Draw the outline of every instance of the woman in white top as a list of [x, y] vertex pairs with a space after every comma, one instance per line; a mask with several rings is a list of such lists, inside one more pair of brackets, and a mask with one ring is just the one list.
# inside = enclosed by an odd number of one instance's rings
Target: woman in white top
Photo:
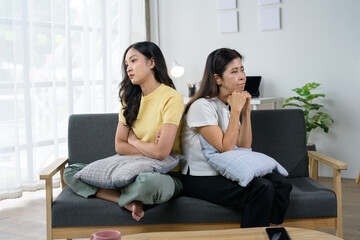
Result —
[[[201, 145], [199, 139], [200, 134], [214, 147], [220, 152], [233, 150], [235, 146], [245, 148], [251, 148], [252, 140], [250, 94], [244, 90], [246, 77], [242, 63], [242, 57], [236, 50], [222, 48], [214, 51], [208, 56], [200, 88], [185, 108], [185, 117], [182, 128], [181, 140], [183, 153], [187, 159], [182, 166], [182, 178], [184, 195], [201, 199], [238, 210], [242, 214], [241, 227], [250, 227], [269, 226], [270, 223], [279, 224], [283, 222], [289, 203], [289, 197], [292, 186], [280, 174], [273, 172], [263, 177], [255, 178], [244, 188], [237, 183], [222, 176], [206, 161], [206, 157], [201, 150]], [[240, 115], [242, 115], [242, 122], [240, 125]]]

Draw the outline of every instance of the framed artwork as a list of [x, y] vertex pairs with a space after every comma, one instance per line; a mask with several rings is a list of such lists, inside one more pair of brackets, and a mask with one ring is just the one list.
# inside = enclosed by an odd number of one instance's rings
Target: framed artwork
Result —
[[222, 12], [219, 12], [219, 32], [221, 33], [225, 33], [238, 32], [238, 16], [237, 11], [226, 11]]
[[236, 0], [218, 0], [218, 9], [221, 10], [232, 9], [236, 8]]
[[270, 8], [264, 8], [260, 9], [260, 30], [264, 31], [265, 30], [276, 30], [280, 29], [280, 7], [272, 7]]
[[266, 5], [280, 3], [280, 0], [258, 0], [260, 1], [259, 4], [262, 5]]

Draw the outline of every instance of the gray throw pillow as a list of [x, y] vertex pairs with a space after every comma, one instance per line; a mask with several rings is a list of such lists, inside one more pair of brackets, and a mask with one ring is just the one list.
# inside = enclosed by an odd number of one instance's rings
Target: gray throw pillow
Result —
[[288, 176], [287, 170], [283, 167], [274, 159], [262, 153], [252, 151], [251, 149], [239, 148], [235, 146], [234, 150], [228, 151], [221, 153], [217, 150], [211, 145], [199, 134], [200, 143], [201, 141], [202, 150], [206, 157], [210, 165], [211, 165], [223, 176], [231, 180], [239, 183], [242, 187], [246, 187], [251, 180], [255, 177], [261, 177], [276, 170], [279, 173], [284, 176]]
[[117, 154], [109, 157], [92, 162], [73, 176], [75, 178], [94, 186], [102, 188], [113, 189], [121, 188], [132, 182], [141, 173], [152, 172], [166, 173], [178, 165], [183, 156], [172, 152], [166, 159], [162, 160], [155, 159], [144, 156], [125, 156]]

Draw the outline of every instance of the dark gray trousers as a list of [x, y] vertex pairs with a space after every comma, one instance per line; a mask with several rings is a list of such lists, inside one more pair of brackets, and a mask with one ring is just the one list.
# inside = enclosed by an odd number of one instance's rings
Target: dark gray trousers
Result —
[[269, 226], [270, 223], [279, 224], [283, 222], [289, 203], [292, 186], [284, 177], [277, 173], [273, 172], [263, 177], [254, 178], [246, 187], [241, 187], [238, 183], [228, 179], [220, 175], [216, 176], [200, 176], [182, 175], [183, 191], [183, 195], [201, 199], [217, 204], [238, 210], [242, 214], [241, 227], [260, 227]]

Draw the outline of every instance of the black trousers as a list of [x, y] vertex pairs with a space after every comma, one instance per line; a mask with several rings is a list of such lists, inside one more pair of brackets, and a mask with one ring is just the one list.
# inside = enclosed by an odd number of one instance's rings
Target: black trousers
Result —
[[273, 172], [263, 177], [254, 178], [246, 187], [241, 187], [238, 183], [228, 179], [220, 175], [216, 176], [200, 176], [182, 175], [183, 193], [186, 196], [202, 199], [217, 204], [238, 210], [242, 214], [241, 227], [260, 227], [269, 226], [270, 223], [277, 224], [282, 224], [289, 204], [289, 198], [292, 186], [284, 177], [277, 173]]

